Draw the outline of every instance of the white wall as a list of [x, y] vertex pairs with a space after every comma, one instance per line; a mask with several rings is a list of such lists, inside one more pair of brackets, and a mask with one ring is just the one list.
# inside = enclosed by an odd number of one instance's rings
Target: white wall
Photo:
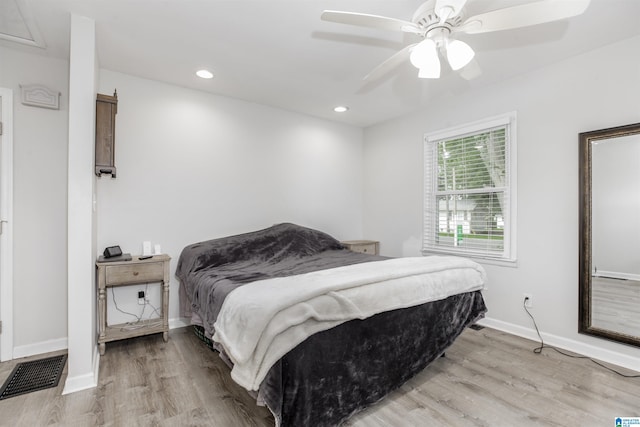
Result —
[[[20, 50], [0, 46], [0, 86], [14, 90], [14, 278], [13, 300], [14, 358], [67, 347], [67, 140], [68, 118], [68, 61], [30, 54]], [[20, 101], [20, 85], [38, 83], [62, 93], [59, 111], [22, 105]]]
[[[142, 240], [157, 242], [173, 257], [172, 274], [181, 250], [187, 243], [263, 227], [286, 220], [328, 231], [341, 239], [380, 238], [384, 255], [419, 255], [422, 217], [422, 134], [514, 110], [518, 111], [518, 244], [519, 264], [517, 268], [486, 266], [491, 280], [486, 295], [491, 319], [529, 331], [531, 322], [521, 308], [522, 293], [533, 293], [539, 326], [547, 334], [639, 358], [639, 349], [577, 334], [578, 132], [638, 122], [640, 58], [627, 53], [640, 49], [640, 38], [634, 38], [520, 77], [491, 88], [443, 100], [430, 109], [366, 129], [363, 137], [362, 130], [270, 108], [102, 70], [98, 91], [109, 94], [117, 87], [120, 99], [116, 135], [117, 179], [98, 178], [98, 250], [117, 243], [127, 252], [140, 253]], [[18, 84], [40, 83], [62, 92], [60, 111], [23, 106], [15, 95], [14, 162], [14, 343], [20, 356], [65, 347], [67, 334], [67, 275], [66, 270], [67, 190], [68, 62], [0, 47], [0, 86], [19, 90]], [[170, 317], [177, 317], [177, 282], [173, 279]]]
[[[213, 238], [260, 229], [281, 222], [291, 222], [325, 231], [341, 239], [361, 238], [362, 232], [362, 129], [281, 110], [138, 78], [101, 69], [99, 93], [112, 94], [115, 88], [118, 93], [118, 112], [116, 118], [116, 158], [117, 178], [100, 177], [97, 184], [98, 208], [98, 250], [103, 251], [104, 247], [119, 244], [124, 252], [140, 254], [145, 240], [160, 244], [163, 251], [171, 256], [170, 320], [178, 317], [178, 283], [173, 274], [181, 251], [188, 244]], [[138, 313], [136, 287], [115, 290], [118, 307]], [[133, 319], [115, 312], [109, 292], [108, 303], [109, 324]], [[159, 299], [152, 304], [159, 307]]]
[[365, 129], [365, 145], [364, 238], [380, 239], [383, 255], [419, 255], [422, 223], [422, 140], [425, 133], [516, 110], [518, 115], [518, 166], [518, 264], [517, 268], [486, 265], [490, 287], [485, 293], [489, 317], [497, 324], [531, 335], [532, 323], [522, 308], [523, 293], [533, 293], [535, 306], [533, 312], [542, 331], [557, 342], [577, 344], [583, 351], [596, 349], [621, 355], [621, 363], [639, 365], [640, 349], [578, 334], [578, 133], [637, 122], [640, 93], [640, 56], [633, 53], [640, 51], [640, 37], [636, 37], [490, 87], [433, 102], [429, 109]]

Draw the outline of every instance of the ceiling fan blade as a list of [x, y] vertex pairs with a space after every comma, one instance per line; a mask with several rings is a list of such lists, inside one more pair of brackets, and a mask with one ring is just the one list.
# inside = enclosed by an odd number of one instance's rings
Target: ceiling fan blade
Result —
[[386, 30], [407, 32], [421, 34], [423, 31], [419, 26], [412, 22], [381, 16], [351, 12], [325, 10], [321, 15], [322, 20], [338, 23], [353, 25]]
[[404, 62], [408, 59], [411, 53], [412, 48], [419, 43], [414, 43], [404, 48], [396, 53], [380, 64], [362, 79], [366, 82], [371, 82], [376, 80], [383, 76]]
[[454, 29], [458, 32], [473, 34], [491, 32], [535, 25], [567, 18], [579, 15], [585, 11], [591, 0], [544, 0], [531, 3], [497, 10], [473, 16], [469, 18], [460, 26]]
[[468, 0], [436, 0], [434, 10], [440, 19], [445, 21], [450, 18], [458, 15], [465, 5]]

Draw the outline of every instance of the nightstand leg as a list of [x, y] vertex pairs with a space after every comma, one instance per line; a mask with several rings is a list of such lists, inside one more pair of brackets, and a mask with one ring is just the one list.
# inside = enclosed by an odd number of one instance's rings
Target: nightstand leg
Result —
[[165, 263], [165, 279], [163, 282], [162, 313], [163, 321], [163, 326], [164, 330], [163, 335], [163, 339], [165, 343], [168, 342], [168, 332], [169, 328], [168, 321], [169, 301], [169, 297], [170, 283], [168, 277], [168, 263]]
[[[99, 289], [98, 307], [99, 315], [99, 341], [105, 340], [106, 332], [106, 289], [102, 286], [100, 286]], [[99, 345], [99, 350], [101, 357], [105, 352], [105, 343], [101, 342]]]

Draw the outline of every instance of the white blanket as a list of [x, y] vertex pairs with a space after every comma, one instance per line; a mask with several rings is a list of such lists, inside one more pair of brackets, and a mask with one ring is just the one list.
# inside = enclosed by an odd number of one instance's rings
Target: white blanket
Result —
[[268, 371], [280, 358], [312, 334], [328, 329], [353, 319], [363, 319], [378, 313], [444, 299], [452, 295], [483, 289], [486, 281], [486, 273], [480, 265], [468, 259], [456, 257], [432, 256], [424, 257], [399, 258], [335, 268], [298, 275], [253, 282], [237, 288], [226, 297], [216, 322], [214, 340], [220, 343], [234, 364], [231, 375], [237, 383], [249, 390], [257, 390]]

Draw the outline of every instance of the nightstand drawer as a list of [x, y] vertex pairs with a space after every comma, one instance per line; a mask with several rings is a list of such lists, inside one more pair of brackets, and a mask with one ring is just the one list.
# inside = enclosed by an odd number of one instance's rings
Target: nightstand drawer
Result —
[[164, 276], [164, 264], [161, 262], [156, 262], [154, 263], [150, 263], [126, 265], [109, 266], [105, 267], [105, 275], [106, 285], [111, 285], [115, 284], [120, 285], [135, 283], [142, 283], [156, 281], [162, 281]]
[[376, 252], [376, 245], [377, 244], [374, 243], [370, 244], [365, 244], [355, 245], [350, 249], [353, 251], [362, 253], [375, 254]]
[[341, 242], [348, 249], [354, 252], [363, 253], [373, 255], [379, 255], [379, 242], [370, 240], [354, 240], [352, 241], [345, 241]]

